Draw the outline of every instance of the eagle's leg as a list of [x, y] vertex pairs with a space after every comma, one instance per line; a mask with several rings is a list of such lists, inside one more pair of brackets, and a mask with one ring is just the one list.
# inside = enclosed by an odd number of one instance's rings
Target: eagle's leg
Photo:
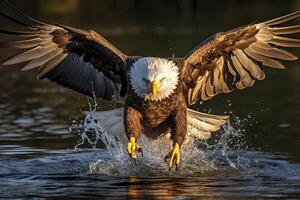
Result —
[[168, 166], [170, 171], [175, 162], [176, 170], [176, 172], [180, 163], [180, 147], [178, 143], [175, 143], [174, 147], [173, 147], [172, 151], [169, 152], [165, 158], [165, 160], [166, 162], [169, 157]]
[[136, 159], [137, 157], [135, 151], [136, 153], [136, 151], [141, 153], [143, 157], [143, 152], [140, 146], [136, 144], [136, 140], [135, 137], [130, 137], [127, 147], [127, 150], [129, 155], [132, 159]]
[[180, 163], [180, 148], [186, 136], [187, 130], [187, 117], [186, 110], [184, 102], [183, 104], [179, 105], [174, 112], [173, 116], [171, 116], [171, 120], [176, 123], [170, 123], [175, 125], [171, 128], [171, 134], [173, 142], [173, 149], [169, 152], [165, 158], [165, 162], [169, 158], [168, 164], [169, 170], [173, 167], [173, 166], [175, 162], [176, 170], [177, 170]]
[[141, 118], [141, 114], [135, 109], [131, 107], [126, 106], [124, 112], [124, 125], [126, 133], [127, 136], [129, 141], [127, 146], [127, 150], [129, 155], [132, 159], [137, 159], [136, 152], [140, 152], [142, 155], [143, 157], [143, 152], [140, 146], [136, 144], [136, 140], [137, 140], [139, 136], [142, 131]]

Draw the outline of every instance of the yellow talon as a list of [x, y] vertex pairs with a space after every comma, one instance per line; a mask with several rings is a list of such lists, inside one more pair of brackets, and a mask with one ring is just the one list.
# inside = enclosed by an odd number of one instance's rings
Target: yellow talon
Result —
[[173, 166], [175, 162], [176, 168], [176, 170], [180, 163], [180, 148], [178, 143], [175, 143], [175, 144], [172, 151], [170, 153], [170, 159], [168, 163], [169, 168], [170, 170]]
[[136, 139], [134, 137], [130, 137], [127, 147], [127, 150], [129, 155], [132, 159], [136, 159], [137, 157], [136, 153], [135, 152], [137, 151], [141, 153], [143, 157], [143, 152], [141, 148], [136, 143]]

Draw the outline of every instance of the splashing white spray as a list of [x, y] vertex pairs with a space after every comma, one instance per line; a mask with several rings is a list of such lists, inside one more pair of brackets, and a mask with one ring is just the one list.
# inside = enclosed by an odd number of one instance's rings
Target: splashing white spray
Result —
[[[166, 154], [171, 150], [171, 141], [163, 136], [153, 141], [142, 135], [138, 142], [143, 149], [144, 153], [144, 157], [139, 156], [135, 162], [130, 159], [125, 148], [127, 144], [127, 140], [124, 133], [118, 132], [119, 135], [111, 134], [111, 130], [106, 130], [104, 124], [111, 120], [101, 118], [97, 115], [96, 106], [90, 106], [90, 111], [86, 113], [84, 123], [74, 124], [72, 129], [77, 131], [81, 138], [77, 145], [75, 146], [75, 150], [80, 150], [80, 146], [89, 143], [94, 149], [100, 140], [104, 144], [106, 149], [103, 156], [99, 157], [97, 162], [90, 163], [90, 173], [94, 173], [107, 175], [130, 176], [134, 175], [141, 176], [163, 176], [175, 173], [167, 171], [167, 166], [163, 159]], [[209, 173], [217, 173], [218, 171], [243, 169], [244, 163], [240, 160], [238, 152], [244, 148], [242, 121], [235, 116], [232, 120], [235, 125], [240, 128], [234, 129], [229, 122], [223, 127], [221, 131], [208, 141], [198, 140], [194, 138], [189, 138], [189, 143], [182, 146], [181, 152], [182, 156], [180, 169], [177, 175], [182, 175], [197, 176]], [[111, 125], [112, 129], [117, 128], [113, 125]]]

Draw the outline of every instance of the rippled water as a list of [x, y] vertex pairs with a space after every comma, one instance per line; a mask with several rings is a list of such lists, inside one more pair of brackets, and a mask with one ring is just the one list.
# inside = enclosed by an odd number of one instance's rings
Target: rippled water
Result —
[[[89, 100], [78, 94], [61, 88], [46, 81], [35, 81], [35, 73], [21, 73], [16, 68], [1, 68], [0, 79], [0, 199], [80, 199], [95, 198], [118, 199], [197, 199], [201, 198], [214, 199], [300, 199], [300, 77], [300, 63], [298, 62], [288, 63], [286, 71], [267, 70], [267, 80], [258, 83], [252, 88], [226, 95], [221, 95], [208, 102], [196, 105], [195, 109], [216, 114], [228, 114], [232, 117], [229, 123], [208, 142], [196, 141], [191, 145], [186, 145], [182, 150], [182, 164], [178, 172], [168, 170], [163, 158], [170, 149], [170, 143], [164, 140], [150, 141], [143, 137], [139, 142], [143, 148], [145, 155], [134, 162], [128, 157], [123, 140], [118, 140], [99, 125], [85, 116], [85, 111], [95, 112], [94, 107], [98, 110], [106, 110], [117, 106], [105, 102]], [[298, 1], [259, 1], [239, 4], [237, 0], [220, 6], [220, 2], [199, 3], [197, 10], [188, 10], [189, 4], [181, 3], [179, 7], [174, 6], [166, 7], [166, 1], [154, 1], [157, 3], [123, 4], [118, 0], [113, 4], [92, 2], [88, 5], [82, 1], [63, 1], [62, 11], [58, 11], [56, 4], [48, 3], [58, 1], [31, 1], [15, 1], [20, 6], [34, 16], [38, 16], [47, 21], [57, 21], [81, 27], [90, 27], [105, 34], [108, 39], [130, 55], [145, 55], [162, 56], [183, 55], [200, 40], [214, 32], [227, 30], [241, 24], [249, 23], [258, 18], [265, 19], [297, 9]], [[300, 51], [292, 50], [295, 54], [300, 55]], [[158, 12], [149, 12], [150, 7]], [[2, 52], [1, 58], [9, 52]], [[138, 16], [145, 14], [144, 19]]]
[[[231, 152], [234, 154], [239, 154], [241, 159], [247, 163], [247, 167], [239, 168], [234, 168], [230, 167], [225, 164], [219, 166], [218, 169], [211, 169], [204, 172], [200, 172], [187, 176], [164, 172], [164, 174], [150, 175], [139, 175], [138, 171], [143, 170], [148, 171], [147, 166], [141, 165], [141, 163], [133, 164], [127, 170], [136, 171], [131, 173], [139, 176], [113, 176], [115, 168], [109, 164], [111, 160], [104, 150], [96, 150], [91, 152], [89, 151], [56, 155], [22, 161], [10, 161], [0, 162], [4, 166], [1, 170], [1, 181], [0, 186], [1, 196], [5, 198], [12, 197], [60, 197], [64, 196], [75, 197], [99, 197], [103, 196], [108, 197], [148, 197], [163, 198], [175, 196], [218, 198], [235, 197], [256, 197], [265, 198], [292, 197], [296, 198], [299, 194], [299, 166], [287, 163], [286, 161], [276, 160], [272, 156], [257, 152]], [[96, 173], [91, 173], [89, 164], [102, 161], [107, 163], [98, 166], [100, 171]], [[159, 173], [162, 169], [155, 169]]]
[[[139, 142], [143, 148], [145, 155], [134, 162], [127, 155], [124, 142], [109, 134], [109, 130], [104, 130], [100, 123], [88, 116], [84, 119], [75, 119], [68, 121], [70, 126], [55, 120], [55, 116], [51, 115], [51, 109], [43, 107], [23, 113], [22, 117], [8, 121], [1, 121], [1, 137], [0, 186], [0, 193], [2, 198], [43, 198], [68, 197], [79, 198], [96, 197], [115, 198], [151, 198], [160, 199], [171, 198], [196, 199], [200, 197], [217, 199], [248, 198], [298, 198], [300, 185], [300, 164], [288, 162], [289, 158], [280, 153], [269, 153], [253, 149], [248, 149], [245, 143], [245, 128], [252, 120], [250, 116], [245, 119], [231, 118], [232, 125], [228, 124], [209, 142], [195, 141], [194, 145], [182, 147], [182, 164], [178, 172], [168, 170], [163, 158], [170, 148], [170, 144], [165, 140], [159, 140], [155, 141], [142, 137]], [[72, 138], [70, 149], [66, 149], [67, 141]], [[66, 147], [60, 147], [59, 143], [64, 144]], [[2, 110], [9, 110], [8, 107], [3, 107]], [[98, 138], [98, 145], [93, 143]], [[35, 140], [31, 145], [30, 140]], [[68, 133], [68, 127], [72, 132]]]

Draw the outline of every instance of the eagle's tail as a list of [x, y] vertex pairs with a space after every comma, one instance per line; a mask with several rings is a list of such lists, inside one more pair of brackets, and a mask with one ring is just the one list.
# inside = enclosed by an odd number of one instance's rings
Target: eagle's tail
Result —
[[228, 120], [229, 116], [213, 115], [205, 113], [199, 112], [189, 109], [187, 109], [187, 114], [188, 132], [188, 136], [191, 137], [196, 137], [196, 138], [205, 140], [210, 138], [211, 137], [211, 133], [220, 130], [221, 126], [225, 124]]
[[[202, 139], [205, 140], [211, 138], [211, 133], [220, 130], [221, 126], [225, 124], [230, 116], [213, 115], [199, 112], [189, 109], [187, 109], [187, 123], [188, 128], [187, 139], [192, 138]], [[123, 112], [124, 108], [118, 108], [118, 109], [96, 112], [86, 112], [86, 116], [85, 123], [94, 122], [99, 123], [103, 129], [107, 131], [111, 134], [118, 137], [126, 139], [124, 133], [123, 120], [124, 114]]]

